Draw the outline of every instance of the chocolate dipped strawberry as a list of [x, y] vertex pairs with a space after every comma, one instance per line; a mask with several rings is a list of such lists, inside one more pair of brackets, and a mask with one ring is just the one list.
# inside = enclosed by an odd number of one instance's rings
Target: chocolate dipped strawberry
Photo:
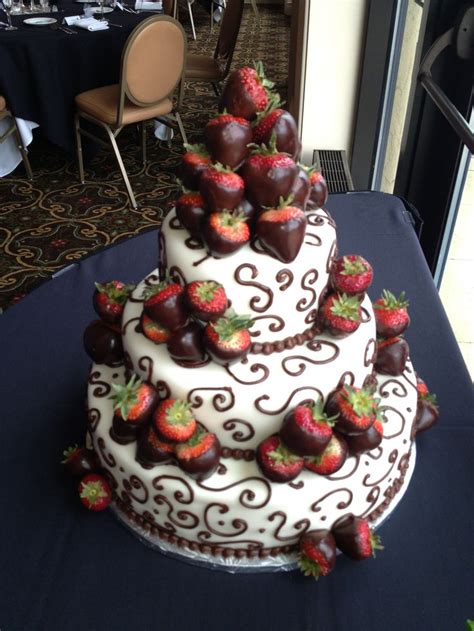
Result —
[[260, 145], [261, 144], [269, 145], [273, 140], [278, 151], [289, 155], [295, 160], [298, 158], [301, 148], [297, 125], [293, 116], [286, 110], [278, 106], [279, 100], [271, 99], [269, 106], [265, 111], [257, 115], [257, 119], [253, 131], [253, 142]]
[[302, 469], [304, 464], [304, 459], [290, 451], [283, 443], [278, 435], [273, 435], [264, 440], [258, 445], [256, 455], [257, 462], [264, 476], [270, 480], [281, 483], [289, 482], [298, 476]]
[[304, 240], [307, 222], [306, 216], [303, 210], [290, 204], [284, 200], [280, 200], [280, 204], [278, 207], [263, 211], [258, 217], [256, 225], [256, 234], [263, 247], [279, 260], [285, 263], [291, 263], [298, 255]]
[[189, 190], [198, 190], [201, 176], [204, 171], [213, 163], [206, 148], [203, 144], [198, 144], [196, 145], [185, 145], [186, 153], [183, 155], [179, 171], [179, 176], [184, 187]]
[[202, 225], [207, 214], [202, 196], [199, 192], [189, 191], [182, 194], [178, 199], [175, 206], [176, 215], [182, 225], [194, 239], [201, 240]]
[[145, 312], [142, 312], [140, 319], [140, 329], [145, 337], [146, 337], [156, 344], [160, 344], [164, 343], [168, 341], [171, 335], [168, 329], [165, 328], [147, 316]]
[[333, 288], [336, 292], [343, 293], [350, 295], [363, 295], [371, 285], [373, 278], [373, 269], [366, 259], [359, 255], [348, 255], [338, 258], [333, 261], [330, 277], [330, 281]]
[[112, 383], [113, 394], [109, 398], [113, 400], [114, 413], [111, 434], [114, 440], [122, 444], [126, 444], [135, 440], [139, 430], [151, 417], [158, 400], [157, 392], [153, 386], [140, 380], [134, 373], [126, 385]]
[[372, 426], [376, 419], [378, 400], [374, 398], [370, 391], [364, 388], [360, 388], [353, 386], [345, 385], [332, 393], [328, 398], [326, 402], [326, 413], [332, 416], [337, 416], [337, 427], [338, 431], [349, 435], [362, 433], [368, 430]]
[[409, 348], [408, 344], [404, 338], [398, 336], [389, 338], [379, 338], [377, 341], [377, 347], [376, 358], [374, 363], [374, 367], [377, 372], [385, 375], [400, 376], [404, 371], [409, 354]]
[[146, 470], [160, 464], [174, 460], [174, 450], [175, 444], [161, 440], [157, 436], [152, 426], [147, 426], [140, 434], [137, 444], [135, 458]]
[[320, 398], [315, 404], [299, 405], [288, 412], [285, 416], [279, 433], [280, 437], [286, 446], [294, 453], [301, 456], [316, 456], [321, 454], [325, 450], [333, 435], [333, 428], [336, 417], [330, 417], [324, 412], [324, 401]]
[[214, 162], [219, 163], [231, 169], [238, 169], [247, 157], [249, 153], [248, 145], [252, 142], [252, 129], [249, 121], [244, 118], [234, 116], [225, 112], [210, 120], [204, 128], [204, 134], [206, 145]]
[[142, 295], [144, 299], [143, 309], [147, 316], [162, 326], [170, 331], [174, 331], [185, 325], [188, 319], [188, 315], [185, 304], [184, 293], [184, 288], [179, 284], [173, 281], [169, 278], [167, 278], [155, 285], [150, 285], [145, 288]]
[[245, 217], [242, 213], [235, 211], [225, 211], [210, 214], [203, 226], [202, 236], [206, 246], [211, 255], [218, 258], [230, 255], [237, 251], [250, 241], [250, 229], [247, 221]]
[[98, 470], [100, 467], [100, 461], [94, 450], [76, 445], [67, 448], [63, 453], [64, 458], [62, 462], [66, 471], [71, 475], [76, 477], [80, 477]]
[[406, 330], [410, 323], [410, 319], [407, 310], [408, 302], [405, 298], [405, 294], [403, 291], [397, 299], [390, 291], [384, 289], [380, 298], [373, 303], [377, 335], [388, 338], [397, 336], [401, 334]]
[[215, 281], [209, 280], [207, 281], [194, 281], [186, 285], [185, 289], [188, 308], [192, 316], [204, 322], [215, 321], [225, 314], [228, 304], [228, 299], [224, 287]]
[[376, 550], [382, 550], [380, 539], [371, 529], [367, 520], [361, 517], [357, 517], [351, 514], [344, 518], [333, 526], [332, 530], [337, 546], [341, 552], [355, 560], [363, 560], [375, 555]]
[[255, 222], [257, 214], [256, 208], [244, 197], [240, 202], [234, 212], [236, 212], [244, 217], [250, 228], [252, 228]]
[[310, 576], [317, 579], [321, 576], [325, 576], [329, 574], [335, 566], [336, 560], [336, 544], [333, 534], [328, 530], [315, 530], [305, 532], [300, 538], [298, 546], [299, 550], [298, 566], [305, 576]]
[[163, 440], [179, 443], [188, 441], [195, 432], [197, 425], [190, 404], [182, 400], [169, 398], [160, 402], [154, 412], [152, 421], [153, 427], [159, 438]]
[[93, 361], [98, 364], [104, 364], [112, 366], [123, 364], [123, 351], [122, 338], [119, 326], [109, 325], [101, 320], [93, 320], [86, 328], [83, 335], [83, 343], [86, 352]]
[[343, 467], [348, 455], [348, 449], [347, 440], [338, 434], [334, 433], [324, 451], [319, 455], [305, 458], [305, 469], [321, 475], [331, 475]]
[[347, 435], [346, 439], [350, 455], [357, 455], [365, 453], [379, 446], [383, 438], [383, 423], [381, 418], [377, 418], [369, 429], [360, 434], [354, 435]]
[[418, 396], [416, 414], [414, 422], [414, 435], [429, 429], [438, 422], [439, 414], [439, 409], [437, 403], [436, 395], [428, 393]]
[[204, 341], [206, 349], [217, 363], [227, 366], [244, 358], [247, 354], [251, 346], [250, 329], [253, 323], [250, 317], [246, 315], [237, 315], [231, 309], [229, 313], [226, 317], [221, 317], [215, 322], [209, 322], [205, 328], [204, 333]]
[[292, 205], [300, 208], [304, 211], [306, 209], [310, 193], [310, 182], [306, 167], [304, 165], [298, 164], [298, 170], [290, 191], [290, 196], [292, 196]]
[[167, 349], [170, 356], [176, 362], [189, 367], [198, 365], [205, 361], [205, 348], [204, 348], [202, 327], [195, 321], [190, 321], [189, 323], [172, 333], [167, 343]]
[[224, 87], [221, 97], [219, 106], [221, 111], [226, 111], [235, 116], [251, 120], [260, 112], [267, 108], [269, 101], [270, 91], [275, 85], [265, 77], [263, 66], [262, 62], [257, 62], [254, 68], [248, 67], [243, 67], [231, 72]]
[[244, 163], [241, 170], [242, 176], [245, 181], [246, 195], [251, 203], [257, 208], [276, 208], [282, 199], [287, 199], [291, 191], [298, 169], [297, 165], [289, 155], [277, 151], [274, 145], [268, 146], [253, 147], [252, 154]]
[[117, 280], [113, 280], [106, 283], [95, 283], [95, 290], [93, 296], [93, 306], [96, 312], [103, 321], [110, 324], [120, 324], [125, 304], [130, 296], [131, 293], [135, 287], [134, 285], [127, 285]]
[[348, 336], [359, 328], [361, 321], [362, 315], [359, 298], [356, 296], [349, 296], [346, 294], [339, 294], [335, 293], [328, 296], [319, 309], [319, 317], [320, 323], [326, 331], [336, 338], [342, 338]]
[[112, 492], [109, 484], [105, 478], [101, 475], [91, 473], [83, 477], [79, 484], [79, 494], [81, 502], [87, 509], [95, 512], [103, 510], [109, 506], [112, 499]]
[[235, 209], [241, 201], [244, 195], [244, 181], [241, 176], [231, 169], [225, 167], [219, 163], [215, 163], [202, 174], [199, 188], [205, 204], [211, 213]]
[[325, 179], [321, 172], [313, 167], [311, 167], [309, 173], [311, 188], [308, 206], [314, 209], [323, 207], [327, 201], [328, 195], [328, 187]]
[[180, 467], [184, 471], [191, 477], [199, 481], [205, 480], [215, 472], [219, 464], [219, 460], [221, 455], [221, 446], [216, 434], [207, 432], [198, 426], [194, 434], [187, 442], [178, 444], [175, 449], [176, 456]]

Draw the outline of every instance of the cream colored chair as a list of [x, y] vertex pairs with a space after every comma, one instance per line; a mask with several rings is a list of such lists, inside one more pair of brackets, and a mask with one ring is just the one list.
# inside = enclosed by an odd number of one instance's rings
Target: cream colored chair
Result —
[[217, 45], [213, 56], [190, 54], [187, 57], [185, 76], [186, 81], [202, 81], [211, 83], [217, 95], [219, 94], [219, 85], [228, 75], [231, 67], [234, 51], [240, 28], [244, 6], [244, 0], [227, 0], [227, 4], [221, 22]]
[[33, 175], [28, 156], [28, 152], [22, 141], [15, 119], [10, 111], [8, 110], [6, 101], [4, 97], [0, 95], [0, 120], [9, 119], [7, 130], [0, 135], [0, 144], [12, 135], [14, 136], [24, 164], [28, 179], [33, 180]]
[[[109, 144], [81, 127], [81, 118], [93, 123], [105, 130], [116, 157], [132, 205], [135, 209], [137, 205], [123, 161], [117, 145], [116, 139], [125, 126], [132, 124], [141, 124], [142, 157], [144, 166], [146, 162], [146, 133], [145, 122], [152, 119], [158, 119], [166, 124], [171, 120], [176, 122], [185, 144], [187, 140], [179, 112], [182, 99], [183, 77], [187, 53], [186, 36], [182, 26], [172, 17], [160, 15], [151, 17], [143, 21], [135, 28], [126, 41], [122, 55], [120, 83], [86, 91], [75, 97], [76, 107], [75, 128], [80, 181], [84, 184], [84, 173], [81, 136], [86, 136], [103, 145]], [[178, 87], [178, 95], [174, 103], [172, 97]]]

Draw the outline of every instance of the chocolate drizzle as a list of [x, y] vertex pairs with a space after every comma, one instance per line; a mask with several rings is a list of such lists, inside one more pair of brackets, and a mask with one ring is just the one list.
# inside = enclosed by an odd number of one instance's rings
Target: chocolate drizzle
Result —
[[[270, 482], [262, 478], [253, 476], [254, 477], [248, 477], [223, 487], [218, 488], [210, 487], [201, 482], [197, 483], [200, 488], [214, 492], [220, 492], [227, 491], [250, 482], [254, 483], [256, 488], [246, 488], [242, 490], [239, 496], [239, 502], [243, 507], [251, 509], [260, 509], [267, 505], [272, 495]], [[258, 491], [258, 485], [260, 485], [262, 497], [260, 500], [256, 499]]]
[[[238, 285], [253, 287], [261, 291], [266, 297], [266, 302], [262, 305], [263, 296], [253, 296], [250, 300], [249, 304], [252, 310], [258, 313], [262, 313], [268, 310], [268, 308], [273, 304], [273, 291], [268, 287], [260, 283], [254, 282], [254, 280], [258, 275], [258, 271], [255, 265], [244, 263], [237, 268], [234, 273], [234, 277]], [[243, 270], [250, 270], [250, 274], [251, 280], [245, 280], [241, 277]]]
[[[341, 470], [346, 472], [342, 475], [330, 475], [326, 478], [332, 481], [337, 481], [347, 479], [351, 477], [357, 470], [359, 466], [360, 460], [360, 456], [358, 455], [356, 456], [349, 456], [346, 461]], [[353, 461], [353, 466], [347, 473], [347, 464]]]
[[365, 350], [364, 357], [364, 367], [368, 367], [375, 362], [377, 351], [376, 339], [372, 338], [368, 342]]
[[162, 399], [166, 399], [171, 397], [171, 390], [167, 383], [166, 382], [162, 380], [158, 380], [155, 386], [156, 389], [160, 398]]
[[384, 399], [391, 395], [399, 397], [406, 397], [408, 393], [406, 388], [401, 382], [396, 379], [389, 379], [380, 387], [379, 392]]
[[340, 489], [336, 489], [324, 495], [311, 505], [311, 510], [316, 513], [322, 510], [321, 504], [329, 497], [335, 495], [339, 493], [347, 493], [347, 498], [344, 502], [343, 500], [339, 501], [336, 507], [341, 510], [348, 508], [352, 502], [353, 498], [353, 493], [350, 489], [346, 488], [342, 488]]
[[341, 376], [336, 387], [336, 389], [338, 389], [346, 385], [353, 386], [355, 382], [355, 375], [350, 371], [345, 371]]
[[232, 439], [237, 442], [245, 442], [249, 440], [254, 437], [255, 433], [253, 426], [249, 422], [242, 419], [234, 418], [226, 420], [223, 424], [223, 429], [226, 431], [233, 431], [237, 425], [241, 425], [246, 431], [239, 430], [234, 432], [232, 435]]
[[[276, 320], [268, 326], [268, 330], [272, 332], [278, 332], [282, 330], [285, 326], [285, 322], [280, 316], [272, 315], [263, 315], [261, 316], [257, 316], [252, 319], [254, 323], [258, 321], [271, 319], [272, 320]], [[260, 336], [262, 332], [259, 330], [250, 330], [251, 337], [256, 337]]]
[[246, 369], [253, 373], [261, 373], [255, 379], [245, 380], [241, 377], [239, 377], [235, 374], [236, 370], [240, 367], [246, 366], [247, 361], [242, 361], [242, 362], [225, 367], [227, 372], [234, 380], [243, 385], [255, 385], [260, 383], [264, 381], [269, 377], [270, 371], [268, 367], [263, 364], [259, 363], [255, 363], [250, 366], [251, 367]]
[[193, 237], [188, 237], [185, 241], [185, 245], [188, 249], [193, 250], [199, 250], [204, 249], [203, 247], [203, 243], [199, 240]]
[[108, 467], [113, 468], [116, 466], [116, 461], [112, 454], [106, 452], [106, 445], [105, 440], [100, 436], [97, 441], [98, 449], [102, 460]]
[[281, 511], [276, 511], [269, 516], [268, 519], [271, 523], [278, 518], [280, 522], [273, 534], [273, 536], [277, 541], [284, 542], [290, 541], [295, 542], [310, 528], [310, 520], [306, 518], [296, 522], [291, 528], [297, 532], [287, 535], [280, 534], [287, 521], [287, 515]]
[[[405, 425], [406, 420], [402, 413], [398, 410], [390, 406], [380, 406], [380, 411], [385, 422], [384, 429], [384, 438], [389, 439], [395, 438], [403, 433]], [[394, 420], [387, 416], [386, 412], [394, 413], [399, 417], [400, 421], [400, 429], [390, 434], [387, 433], [386, 428], [388, 424], [392, 427]]]
[[275, 279], [280, 285], [279, 290], [284, 291], [288, 289], [292, 284], [294, 280], [294, 275], [292, 271], [286, 268], [283, 268], [276, 274]]
[[334, 258], [336, 258], [338, 249], [337, 246], [337, 242], [338, 241], [334, 240], [331, 246], [328, 256], [326, 266], [326, 272], [329, 274], [332, 268]]
[[[132, 323], [136, 323], [135, 329], [134, 327], [135, 332], [142, 332], [141, 330], [140, 321], [140, 317], [135, 317], [128, 320], [128, 321], [123, 324], [122, 331], [122, 335], [126, 334], [129, 327]], [[136, 301], [139, 302], [143, 302], [143, 300], [139, 300], [141, 301]]]
[[314, 403], [318, 399], [322, 397], [322, 392], [318, 388], [309, 386], [302, 386], [293, 391], [282, 406], [276, 409], [270, 410], [262, 408], [262, 401], [268, 401], [271, 397], [267, 394], [265, 394], [256, 399], [254, 404], [257, 410], [262, 413], [268, 415], [274, 415], [282, 413], [290, 404], [297, 393], [304, 391], [311, 391], [317, 394], [313, 399], [303, 399], [294, 404], [295, 406], [311, 402]]
[[[335, 343], [324, 340], [314, 340], [307, 343], [307, 348], [314, 353], [321, 351], [324, 347], [332, 349], [333, 353], [328, 357], [321, 359], [314, 359], [311, 357], [300, 355], [294, 355], [285, 358], [282, 363], [282, 368], [288, 375], [296, 377], [301, 375], [306, 369], [306, 363], [314, 365], [322, 365], [327, 364], [335, 360], [339, 354], [339, 348]], [[296, 368], [292, 368], [290, 363], [299, 362]]]
[[304, 275], [301, 280], [301, 288], [306, 291], [308, 291], [310, 295], [304, 297], [299, 300], [296, 306], [296, 310], [299, 312], [305, 311], [312, 307], [315, 303], [317, 298], [317, 294], [315, 290], [312, 286], [317, 282], [319, 275], [317, 269], [309, 269]]
[[[305, 239], [304, 243], [309, 246], [313, 246], [318, 247], [322, 245], [322, 241], [320, 237], [314, 233], [306, 232]], [[314, 242], [310, 242], [312, 241], [307, 239], [314, 239]]]
[[365, 486], [375, 486], [380, 484], [383, 480], [389, 476], [394, 466], [398, 456], [398, 451], [399, 450], [395, 449], [389, 454], [388, 461], [392, 466], [385, 473], [381, 478], [376, 481], [370, 482], [371, 473], [369, 473], [364, 476], [362, 483]]
[[91, 433], [95, 432], [101, 419], [101, 415], [100, 411], [96, 408], [89, 408], [87, 411], [87, 418], [88, 428]]
[[169, 268], [169, 274], [172, 280], [183, 286], [185, 286], [187, 283], [185, 276], [183, 272], [179, 266], [174, 265]]
[[98, 398], [102, 398], [108, 396], [111, 391], [111, 387], [109, 383], [105, 381], [100, 380], [101, 372], [99, 371], [94, 371], [89, 374], [88, 380], [88, 384], [96, 387], [92, 391], [92, 395]]
[[146, 381], [151, 382], [152, 380], [154, 363], [152, 358], [148, 356], [142, 356], [138, 362], [138, 368], [144, 372], [146, 376], [145, 379]]
[[219, 412], [224, 412], [229, 410], [235, 405], [235, 397], [231, 387], [218, 387], [214, 388], [210, 387], [196, 388], [188, 392], [187, 400], [195, 410], [199, 408], [204, 404], [204, 399], [195, 393], [200, 392], [216, 392], [212, 399], [212, 403], [215, 410]]
[[[236, 537], [244, 533], [248, 530], [248, 525], [246, 521], [237, 517], [231, 521], [232, 530], [227, 532], [216, 527], [219, 526], [224, 526], [226, 522], [218, 519], [218, 515], [223, 515], [229, 512], [229, 508], [228, 505], [221, 503], [211, 503], [206, 508], [204, 512], [204, 522], [208, 530], [209, 531], [202, 531], [198, 533], [198, 539], [201, 541], [210, 539], [214, 535], [221, 537], [225, 537], [229, 538]], [[215, 511], [217, 508], [217, 515], [212, 515], [211, 511]], [[257, 546], [262, 544], [252, 541], [251, 543]]]
[[[147, 503], [149, 496], [148, 489], [141, 479], [134, 475], [132, 475], [129, 480], [125, 479], [123, 481], [123, 486], [127, 495], [137, 502], [143, 504]], [[142, 492], [142, 496], [135, 495], [134, 490], [138, 490]]]

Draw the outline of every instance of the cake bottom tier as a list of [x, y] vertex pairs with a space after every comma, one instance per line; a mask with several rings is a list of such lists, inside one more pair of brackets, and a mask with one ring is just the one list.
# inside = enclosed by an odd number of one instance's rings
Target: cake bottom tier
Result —
[[136, 444], [120, 445], [110, 437], [113, 413], [110, 384], [124, 382], [124, 368], [94, 365], [89, 378], [89, 432], [93, 445], [110, 477], [114, 491], [114, 508], [119, 518], [146, 543], [189, 561], [202, 562], [227, 569], [292, 568], [296, 559], [296, 553], [299, 537], [308, 530], [329, 529], [340, 518], [348, 514], [364, 516], [376, 526], [390, 514], [407, 485], [414, 466], [414, 447], [412, 437], [412, 426], [417, 402], [416, 377], [410, 362], [401, 377], [385, 377], [377, 374], [377, 388], [383, 410], [384, 424], [384, 437], [380, 446], [365, 454], [349, 457], [338, 472], [330, 476], [321, 476], [305, 470], [292, 482], [280, 484], [271, 482], [263, 476], [254, 460], [222, 458], [216, 473], [202, 482], [194, 481], [175, 464], [161, 464], [147, 470], [135, 460]]

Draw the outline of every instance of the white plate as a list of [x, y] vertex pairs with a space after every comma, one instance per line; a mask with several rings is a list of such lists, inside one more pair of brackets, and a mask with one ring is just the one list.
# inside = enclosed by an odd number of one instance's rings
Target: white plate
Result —
[[[90, 13], [93, 15], [101, 14], [102, 10], [100, 7], [94, 7], [90, 9]], [[113, 11], [113, 8], [111, 7], [105, 7], [104, 6], [103, 11], [104, 14], [109, 13]]]
[[57, 22], [57, 20], [53, 18], [43, 17], [40, 17], [36, 18], [31, 18], [25, 19], [22, 21], [26, 24], [34, 26], [44, 26], [53, 24]]

